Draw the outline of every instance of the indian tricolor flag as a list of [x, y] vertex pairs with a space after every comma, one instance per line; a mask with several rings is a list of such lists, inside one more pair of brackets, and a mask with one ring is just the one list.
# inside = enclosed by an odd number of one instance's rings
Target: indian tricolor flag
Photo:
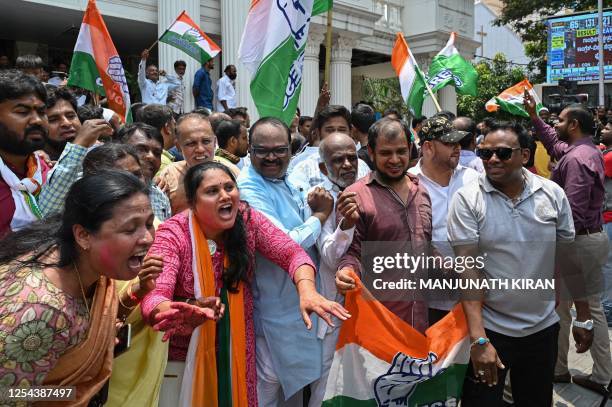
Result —
[[399, 79], [402, 95], [413, 117], [420, 117], [424, 99], [425, 83], [425, 78], [409, 48], [407, 43], [402, 33], [397, 33], [396, 40], [392, 53], [391, 63]]
[[486, 103], [485, 107], [488, 112], [495, 112], [501, 109], [513, 115], [529, 118], [529, 115], [523, 105], [525, 88], [532, 97], [533, 97], [536, 102], [536, 111], [539, 112], [543, 108], [543, 104], [534, 90], [532, 85], [526, 78], [524, 80], [505, 90], [499, 95], [491, 99]]
[[177, 18], [175, 22], [170, 26], [160, 38], [159, 41], [173, 46], [181, 50], [200, 62], [202, 64], [215, 57], [221, 50], [219, 46], [210, 39], [188, 15], [183, 11]]
[[239, 58], [241, 62], [251, 74], [251, 94], [260, 116], [275, 116], [289, 125], [295, 114], [301, 89], [305, 47], [308, 36], [310, 20], [315, 14], [327, 11], [332, 5], [332, 0], [304, 0], [298, 1], [252, 0], [239, 49]]
[[68, 85], [83, 88], [107, 97], [109, 108], [117, 113], [123, 121], [130, 120], [130, 97], [126, 78], [122, 63], [103, 20], [96, 6], [95, 0], [89, 0], [74, 50], [68, 81]]
[[353, 317], [342, 323], [323, 402], [323, 407], [348, 406], [400, 406], [405, 407], [458, 405], [465, 375], [468, 366], [470, 344], [466, 322], [461, 305], [457, 305], [447, 316], [428, 329], [425, 335], [421, 334], [374, 299], [357, 279], [357, 288], [346, 295], [345, 306]]

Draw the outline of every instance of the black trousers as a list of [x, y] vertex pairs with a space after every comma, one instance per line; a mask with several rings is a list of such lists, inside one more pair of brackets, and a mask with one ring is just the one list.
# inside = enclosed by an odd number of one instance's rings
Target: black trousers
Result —
[[559, 329], [559, 324], [557, 323], [547, 328], [526, 337], [512, 337], [500, 334], [489, 330], [485, 330], [487, 335], [506, 369], [498, 369], [498, 378], [497, 385], [491, 387], [480, 382], [475, 374], [471, 363], [468, 368], [463, 386], [462, 407], [492, 407], [503, 406], [503, 391], [507, 371], [510, 369], [510, 374], [514, 404], [518, 407], [550, 407], [552, 403], [554, 369], [557, 357], [557, 345]]

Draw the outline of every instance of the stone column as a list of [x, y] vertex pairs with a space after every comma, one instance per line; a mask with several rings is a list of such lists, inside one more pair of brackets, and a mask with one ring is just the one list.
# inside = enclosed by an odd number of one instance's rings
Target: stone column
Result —
[[305, 51], [303, 72], [301, 93], [299, 103], [301, 114], [307, 116], [313, 116], [320, 91], [320, 81], [319, 60], [320, 46], [325, 37], [324, 33], [312, 29], [315, 27], [311, 26]]
[[259, 118], [259, 116], [250, 94], [250, 82], [251, 78], [245, 67], [238, 60], [238, 52], [249, 9], [245, 0], [220, 0], [221, 6], [221, 57], [220, 72], [229, 64], [235, 65], [237, 69], [236, 89], [237, 105], [247, 107], [252, 124]]
[[456, 91], [453, 84], [450, 84], [438, 91], [438, 99], [443, 110], [446, 110], [457, 114], [457, 96]]
[[[184, 111], [188, 112], [194, 108], [194, 99], [191, 91], [193, 83], [193, 79], [196, 72], [201, 66], [197, 61], [177, 48], [158, 42], [159, 68], [170, 74], [175, 74], [174, 69], [174, 62], [178, 60], [182, 60], [186, 62], [187, 67], [183, 82], [185, 87], [184, 102]], [[161, 36], [169, 26], [173, 23], [183, 9], [196, 23], [200, 23], [200, 0], [158, 0], [158, 36]]]
[[349, 109], [351, 108], [351, 64], [352, 50], [356, 43], [356, 41], [350, 38], [340, 36], [333, 42], [330, 67], [330, 80], [331, 104], [335, 104], [342, 105]]

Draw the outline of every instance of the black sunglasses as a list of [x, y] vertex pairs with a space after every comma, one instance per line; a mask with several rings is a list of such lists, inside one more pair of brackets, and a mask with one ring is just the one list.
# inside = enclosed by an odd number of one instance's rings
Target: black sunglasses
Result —
[[488, 160], [492, 158], [494, 153], [500, 160], [505, 161], [510, 159], [512, 155], [514, 150], [521, 150], [521, 148], [516, 148], [500, 147], [502, 148], [490, 149], [477, 149], [476, 152], [477, 156], [484, 160]]

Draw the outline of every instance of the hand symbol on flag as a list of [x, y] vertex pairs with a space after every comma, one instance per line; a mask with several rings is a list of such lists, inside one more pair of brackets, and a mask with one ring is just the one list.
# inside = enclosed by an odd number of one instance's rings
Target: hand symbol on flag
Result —
[[415, 358], [398, 352], [394, 357], [392, 365], [387, 374], [381, 376], [374, 382], [375, 394], [378, 406], [384, 407], [405, 406], [409, 405], [408, 401], [416, 389], [417, 384], [433, 377], [434, 364], [438, 359], [437, 355], [433, 352], [429, 352], [428, 357], [423, 359]]

